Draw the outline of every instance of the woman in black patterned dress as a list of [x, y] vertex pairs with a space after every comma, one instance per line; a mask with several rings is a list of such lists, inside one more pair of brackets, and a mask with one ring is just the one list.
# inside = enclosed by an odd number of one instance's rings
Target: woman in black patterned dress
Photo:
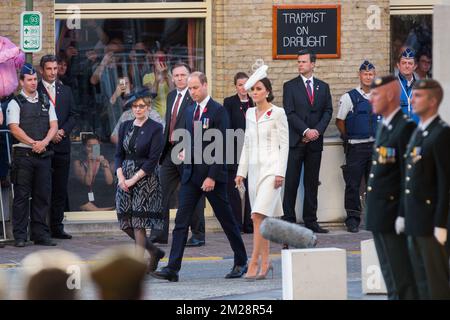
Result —
[[151, 242], [146, 235], [146, 229], [163, 229], [163, 216], [161, 215], [162, 191], [159, 179], [158, 162], [163, 143], [163, 126], [148, 117], [151, 101], [150, 97], [138, 96], [132, 104], [132, 109], [135, 119], [122, 123], [119, 130], [119, 138], [116, 151], [115, 160], [118, 185], [116, 196], [116, 208], [121, 230], [128, 234], [135, 241], [136, 245], [146, 249], [150, 255], [148, 273], [156, 270], [158, 263], [165, 253]]

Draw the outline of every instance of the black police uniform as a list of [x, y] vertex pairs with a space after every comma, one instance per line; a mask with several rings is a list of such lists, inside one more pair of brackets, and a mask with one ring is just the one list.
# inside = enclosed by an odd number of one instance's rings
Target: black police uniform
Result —
[[[410, 137], [416, 126], [414, 122], [407, 120], [407, 116], [402, 113], [399, 109], [387, 127], [381, 123], [378, 127], [372, 160], [372, 165], [368, 181], [366, 204], [366, 229], [372, 231], [381, 269], [386, 285], [389, 299], [418, 299], [417, 290], [415, 284], [413, 272], [408, 252], [406, 236], [395, 234], [395, 222], [400, 210], [402, 184], [404, 173], [404, 154]], [[383, 78], [377, 78], [374, 82], [375, 86], [380, 86], [396, 80], [391, 75]]]
[[[346, 164], [342, 167], [344, 180], [346, 185], [345, 190], [345, 207], [347, 214], [347, 218], [345, 222], [348, 228], [357, 227], [360, 223], [361, 210], [360, 189], [361, 183], [363, 176], [367, 182], [371, 165], [371, 161], [373, 142], [364, 142], [360, 143], [347, 143], [345, 155], [346, 157]], [[377, 127], [377, 115], [372, 112], [372, 107], [369, 101], [364, 97], [355, 89], [348, 92], [354, 108], [348, 114], [345, 120], [346, 136], [346, 141], [360, 139], [374, 139]]]
[[402, 213], [405, 218], [405, 233], [408, 237], [408, 246], [416, 278], [420, 299], [450, 299], [449, 276], [449, 257], [445, 247], [434, 238], [434, 227], [448, 228], [449, 207], [450, 197], [450, 127], [437, 116], [423, 131], [418, 127], [410, 139], [406, 155], [406, 173], [404, 187], [404, 205], [405, 209]]
[[[14, 147], [12, 165], [11, 180], [14, 185], [14, 193], [12, 221], [13, 227], [13, 234], [16, 241], [20, 240], [27, 241], [27, 229], [29, 217], [29, 198], [31, 195], [30, 226], [30, 239], [37, 243], [45, 241], [50, 238], [49, 228], [46, 222], [46, 217], [50, 207], [51, 187], [51, 158], [52, 152], [48, 150], [41, 154], [34, 153], [31, 148], [18, 147]], [[49, 117], [50, 102], [40, 94], [38, 103], [31, 103], [23, 95], [19, 95], [14, 97], [20, 108], [20, 120], [19, 127], [31, 138], [38, 141], [45, 138], [50, 128]], [[19, 143], [15, 139], [14, 143]]]

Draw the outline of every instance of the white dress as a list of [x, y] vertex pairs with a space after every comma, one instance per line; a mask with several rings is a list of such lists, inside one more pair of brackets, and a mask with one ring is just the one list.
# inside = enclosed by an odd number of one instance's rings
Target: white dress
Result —
[[289, 148], [289, 137], [287, 117], [283, 108], [273, 105], [270, 109], [256, 121], [256, 112], [257, 108], [250, 108], [246, 114], [246, 125], [244, 146], [241, 155], [237, 175], [244, 177], [248, 177], [248, 189], [252, 213], [259, 213], [271, 217], [279, 217], [283, 215], [281, 192], [282, 188], [274, 189], [275, 177], [280, 176], [285, 177], [287, 165]]

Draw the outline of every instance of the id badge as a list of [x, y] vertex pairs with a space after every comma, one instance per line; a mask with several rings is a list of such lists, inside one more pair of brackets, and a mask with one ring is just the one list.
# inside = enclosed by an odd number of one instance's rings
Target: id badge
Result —
[[93, 192], [89, 192], [88, 194], [88, 198], [89, 202], [93, 202], [95, 201], [94, 194]]

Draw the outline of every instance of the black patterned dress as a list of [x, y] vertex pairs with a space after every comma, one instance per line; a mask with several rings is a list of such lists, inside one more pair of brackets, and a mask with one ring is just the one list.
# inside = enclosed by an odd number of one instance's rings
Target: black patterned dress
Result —
[[[162, 230], [164, 221], [162, 214], [162, 190], [159, 178], [159, 170], [157, 165], [153, 173], [142, 178], [132, 187], [126, 192], [117, 186], [116, 201], [116, 206], [117, 214], [121, 230], [130, 228], [137, 229], [143, 229], [148, 228], [158, 230]], [[136, 138], [141, 128], [133, 125], [124, 137], [123, 143], [123, 147], [127, 155], [126, 159], [122, 162], [122, 170], [126, 179], [130, 179], [135, 173], [139, 171], [142, 161], [132, 159], [136, 153]]]

